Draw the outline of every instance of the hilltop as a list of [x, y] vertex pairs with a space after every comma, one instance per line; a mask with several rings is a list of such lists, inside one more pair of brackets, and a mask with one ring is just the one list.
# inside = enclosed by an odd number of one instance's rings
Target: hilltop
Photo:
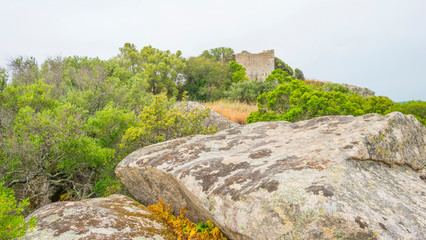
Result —
[[[129, 195], [128, 186], [124, 186], [113, 171], [120, 161], [139, 149], [164, 142], [200, 134], [207, 135], [217, 132], [219, 128], [213, 124], [204, 124], [211, 113], [207, 107], [186, 111], [184, 106], [176, 103], [190, 101], [202, 102], [207, 105], [212, 102], [227, 102], [233, 106], [242, 103], [253, 106], [245, 111], [247, 123], [270, 121], [283, 121], [294, 123], [326, 116], [349, 115], [359, 117], [374, 113], [384, 116], [396, 111], [406, 114], [412, 114], [421, 124], [426, 125], [426, 102], [414, 101], [395, 103], [385, 96], [365, 96], [358, 94], [356, 89], [337, 84], [306, 80], [301, 69], [294, 69], [273, 55], [274, 66], [264, 79], [249, 79], [246, 68], [239, 64], [232, 49], [223, 47], [207, 50], [195, 57], [184, 58], [180, 51], [173, 53], [167, 50], [161, 50], [148, 46], [138, 50], [134, 44], [127, 43], [109, 60], [76, 56], [50, 58], [39, 65], [34, 58], [19, 57], [12, 60], [7, 68], [0, 68], [0, 168], [1, 190], [7, 194], [0, 196], [6, 210], [0, 219], [14, 219], [16, 229], [2, 231], [20, 235], [25, 229], [22, 219], [36, 210], [55, 202], [78, 201], [89, 198], [103, 198], [114, 194]], [[15, 199], [22, 204], [17, 207]], [[240, 117], [237, 122], [244, 124]]]

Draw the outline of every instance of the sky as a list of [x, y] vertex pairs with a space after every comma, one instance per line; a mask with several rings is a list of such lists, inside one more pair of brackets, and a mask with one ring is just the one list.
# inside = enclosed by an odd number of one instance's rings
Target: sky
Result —
[[64, 56], [81, 56], [98, 57], [105, 60], [117, 55], [121, 47], [127, 42], [135, 44], [139, 48], [149, 45], [162, 50], [181, 51], [185, 57], [198, 56], [205, 50], [218, 47], [230, 47], [237, 53], [245, 50], [255, 53], [270, 49], [275, 49], [275, 55], [292, 67], [302, 69], [306, 78], [339, 83], [346, 83], [371, 89], [379, 96], [386, 96], [395, 101], [421, 100], [426, 102], [426, 0], [264, 0], [260, 1], [244, 0], [160, 0], [153, 1], [137, 0], [66, 0], [0, 0], [0, 66], [5, 67], [11, 59], [20, 56], [35, 57], [40, 64], [49, 57]]

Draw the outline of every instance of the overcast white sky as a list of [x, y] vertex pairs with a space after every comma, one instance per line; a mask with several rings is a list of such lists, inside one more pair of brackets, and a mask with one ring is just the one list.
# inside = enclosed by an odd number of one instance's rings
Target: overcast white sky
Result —
[[72, 1], [52, 0], [0, 0], [0, 66], [5, 67], [10, 59], [19, 56], [34, 56], [40, 63], [50, 56], [70, 56], [77, 55], [108, 59], [118, 54], [118, 49], [126, 42], [134, 43], [138, 48], [149, 45], [162, 50], [182, 51], [185, 56], [197, 56], [204, 50], [223, 46], [233, 48], [237, 53], [246, 50], [255, 53], [268, 49], [275, 49], [275, 55], [294, 68], [300, 68], [307, 78], [342, 83], [347, 83], [370, 88], [378, 95], [389, 96], [393, 101], [426, 100], [426, 0], [264, 0], [258, 1], [244, 0], [158, 0], [154, 1], [136, 0], [76, 0]]

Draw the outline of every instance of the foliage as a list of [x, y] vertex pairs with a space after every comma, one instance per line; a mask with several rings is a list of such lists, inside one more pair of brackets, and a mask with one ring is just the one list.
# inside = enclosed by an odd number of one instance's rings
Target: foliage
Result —
[[184, 91], [188, 92], [189, 99], [194, 100], [210, 101], [222, 98], [224, 91], [232, 84], [232, 74], [229, 65], [203, 57], [192, 57], [187, 60], [183, 73], [185, 80], [180, 89], [181, 95]]
[[74, 194], [78, 200], [93, 195], [91, 191], [92, 185], [96, 180], [99, 171], [110, 165], [114, 155], [114, 150], [109, 148], [103, 148], [96, 139], [87, 136], [83, 129], [83, 123], [81, 119], [80, 111], [68, 103], [52, 109], [45, 109], [39, 112], [28, 106], [21, 108], [15, 118], [13, 128], [9, 129], [8, 134], [4, 142], [4, 157], [1, 161], [4, 170], [2, 174], [8, 179], [8, 187], [15, 186], [19, 194], [30, 198], [33, 208], [46, 201], [42, 194], [50, 197], [55, 192], [61, 189], [66, 189]]
[[113, 107], [113, 103], [111, 101], [105, 108], [99, 111], [95, 112], [95, 115], [89, 117], [85, 126], [85, 130], [90, 137], [95, 138], [99, 140], [99, 144], [104, 147], [113, 146], [117, 144], [121, 139], [123, 133], [131, 126], [135, 125], [136, 118], [134, 112], [128, 112], [117, 107]]
[[296, 68], [294, 71], [294, 75], [296, 79], [303, 80], [305, 80], [304, 74], [303, 73], [300, 69]]
[[[4, 178], [6, 186], [15, 190], [17, 200], [29, 199], [30, 211], [51, 201], [64, 200], [78, 200], [89, 197], [104, 196], [115, 193], [126, 193], [124, 188], [114, 173], [114, 168], [125, 155], [140, 146], [191, 134], [212, 132], [214, 129], [204, 129], [201, 124], [207, 113], [200, 111], [184, 113], [173, 107], [171, 98], [177, 94], [177, 89], [182, 87], [179, 81], [186, 63], [179, 51], [173, 54], [168, 51], [161, 51], [150, 46], [137, 50], [133, 44], [125, 44], [117, 57], [106, 61], [97, 58], [79, 57], [64, 57], [49, 58], [39, 66], [33, 58], [15, 58], [10, 64], [11, 84], [3, 85], [0, 94], [0, 177]], [[216, 83], [212, 80], [207, 86], [216, 84], [220, 89], [214, 91], [219, 98], [223, 95], [221, 87], [231, 85], [231, 74], [229, 65], [211, 60], [219, 70], [209, 76], [225, 81]], [[153, 95], [163, 92], [162, 100], [155, 103]], [[138, 135], [128, 129], [144, 131], [145, 136]], [[1, 69], [1, 79], [7, 79], [6, 71]], [[130, 140], [138, 143], [133, 146], [126, 145]], [[130, 136], [139, 136], [139, 141]]]
[[425, 126], [426, 105], [425, 102], [417, 101], [412, 101], [404, 103], [395, 103], [387, 97], [379, 96], [373, 96], [365, 98], [356, 93], [350, 92], [347, 88], [340, 85], [341, 84], [328, 83], [322, 86], [309, 84], [303, 81], [289, 77], [283, 78], [279, 73], [277, 77], [273, 77], [281, 83], [275, 90], [261, 94], [258, 98], [258, 111], [252, 113], [248, 116], [247, 121], [249, 123], [261, 121], [270, 121], [283, 120], [292, 122], [309, 119], [316, 117], [328, 115], [350, 115], [357, 116], [370, 113], [376, 113], [384, 115], [394, 111], [399, 111], [405, 114], [412, 114]]
[[185, 111], [183, 104], [178, 107], [167, 101], [165, 95], [156, 95], [154, 98], [154, 102], [149, 106], [144, 108], [136, 121], [136, 126], [129, 127], [123, 136], [121, 145], [128, 153], [138, 148], [152, 144], [198, 133], [207, 134], [215, 132], [215, 127], [205, 127], [201, 124], [209, 115], [209, 109], [201, 110], [197, 109], [193, 111]]
[[166, 206], [162, 200], [158, 200], [160, 201], [155, 205], [150, 205], [148, 208], [165, 220], [168, 225], [173, 229], [174, 233], [178, 235], [178, 240], [202, 240], [206, 239], [219, 240], [226, 240], [226, 239], [221, 232], [217, 226], [216, 228], [211, 221], [207, 220], [206, 223], [201, 222], [197, 224], [190, 221], [185, 217], [186, 209], [184, 208], [180, 211], [180, 215], [177, 217], [172, 214], [174, 210], [170, 207], [170, 203]]
[[39, 69], [38, 66], [36, 59], [32, 57], [28, 58], [25, 58], [21, 56], [12, 60], [9, 65], [9, 66], [12, 71], [12, 83], [16, 85], [20, 85], [31, 84], [34, 80], [39, 79], [40, 75]]
[[275, 58], [275, 69], [280, 69], [285, 72], [288, 72], [286, 73], [290, 76], [293, 76], [294, 73], [292, 68], [288, 65], [282, 61], [282, 60], [276, 57]]
[[7, 82], [8, 76], [5, 69], [0, 67], [0, 92], [1, 92], [5, 89]]
[[248, 79], [246, 76], [246, 69], [239, 64], [233, 61], [232, 60], [229, 64], [232, 75], [232, 82], [235, 83], [243, 81], [247, 81]]
[[377, 113], [383, 115], [387, 114], [389, 109], [394, 105], [394, 102], [388, 98], [383, 96], [373, 96], [365, 98], [364, 98], [357, 94], [353, 93], [349, 95], [351, 97], [351, 101], [356, 102], [357, 102], [362, 106], [362, 110], [367, 114], [368, 113]]
[[209, 50], [205, 50], [200, 56], [202, 57], [226, 64], [234, 60], [234, 50], [230, 48], [224, 47], [217, 47], [219, 48], [214, 48]]
[[352, 102], [350, 97], [340, 92], [327, 92], [317, 91], [311, 88], [302, 81], [294, 79], [289, 82], [281, 84], [273, 91], [260, 95], [258, 99], [259, 112], [251, 113], [247, 120], [248, 123], [260, 121], [283, 120], [293, 122], [312, 118], [327, 115], [351, 115], [358, 116], [365, 113], [358, 102]]
[[346, 94], [349, 93], [349, 89], [348, 88], [341, 85], [342, 84], [334, 83], [325, 83], [327, 84], [323, 85], [322, 90], [326, 92], [336, 91], [341, 92]]
[[183, 81], [179, 87], [180, 97], [185, 90], [189, 94], [189, 99], [193, 100], [212, 101], [220, 99], [224, 97], [224, 93], [231, 85], [233, 83], [247, 80], [246, 73], [246, 69], [239, 64], [233, 61], [234, 57], [234, 52], [232, 49], [222, 47], [204, 51], [199, 57], [192, 57], [187, 60], [182, 76]]
[[242, 81], [233, 83], [229, 89], [225, 92], [225, 96], [232, 101], [237, 101], [244, 102], [249, 104], [257, 102], [257, 97], [262, 93], [274, 90], [276, 86], [273, 82], [269, 81], [263, 81], [249, 80], [247, 81]]
[[158, 94], [164, 91], [169, 96], [177, 96], [178, 91], [175, 83], [178, 81], [179, 75], [184, 66], [184, 60], [179, 50], [174, 55], [169, 51], [164, 51], [148, 46], [145, 47], [139, 51], [136, 48], [134, 44], [126, 43], [120, 50], [120, 54], [113, 61], [120, 67], [119, 71], [123, 72], [128, 71], [135, 73], [141, 73], [141, 77], [147, 81], [149, 91], [154, 94]]
[[25, 207], [29, 205], [28, 199], [25, 199], [19, 203], [16, 200], [14, 196], [14, 191], [3, 186], [4, 184], [3, 180], [0, 180], [0, 239], [15, 239], [24, 236], [27, 230], [35, 227], [36, 223], [36, 218], [32, 217], [29, 221], [26, 222], [21, 214]]
[[58, 101], [50, 97], [50, 91], [52, 87], [44, 83], [40, 80], [39, 80], [30, 85], [13, 85], [7, 86], [0, 96], [0, 101], [1, 107], [7, 109], [16, 113], [23, 107], [28, 106], [32, 108], [38, 112], [44, 109], [50, 109], [58, 105]]
[[286, 72], [280, 69], [276, 69], [271, 72], [271, 73], [265, 80], [265, 81], [270, 82], [277, 84], [281, 84], [286, 82], [290, 82], [292, 79], [292, 77]]

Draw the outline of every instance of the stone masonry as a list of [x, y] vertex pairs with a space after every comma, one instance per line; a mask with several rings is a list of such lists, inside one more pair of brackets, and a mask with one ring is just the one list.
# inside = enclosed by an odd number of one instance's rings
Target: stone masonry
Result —
[[241, 53], [235, 55], [236, 62], [242, 65], [246, 70], [247, 75], [250, 80], [257, 80], [264, 81], [269, 74], [274, 70], [275, 63], [274, 60], [274, 50], [266, 50], [260, 53], [253, 54], [246, 51], [242, 51]]

